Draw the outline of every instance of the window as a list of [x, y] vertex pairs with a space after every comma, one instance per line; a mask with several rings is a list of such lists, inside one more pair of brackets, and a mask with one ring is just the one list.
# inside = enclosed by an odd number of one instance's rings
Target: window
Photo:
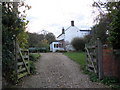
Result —
[[59, 44], [60, 49], [61, 48], [61, 44]]
[[58, 44], [56, 44], [57, 47], [55, 48], [58, 48]]
[[58, 44], [54, 44], [54, 48], [58, 48]]
[[59, 47], [62, 48], [63, 48], [63, 44], [59, 44]]

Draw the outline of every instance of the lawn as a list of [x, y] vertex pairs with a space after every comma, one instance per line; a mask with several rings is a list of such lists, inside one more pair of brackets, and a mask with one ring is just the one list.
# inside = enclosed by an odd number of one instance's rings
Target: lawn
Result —
[[81, 68], [83, 69], [86, 63], [86, 59], [85, 61], [86, 56], [84, 52], [66, 52], [63, 54], [69, 57], [69, 58], [80, 64]]
[[84, 52], [67, 52], [63, 54], [69, 57], [69, 58], [77, 62], [77, 64], [78, 62], [86, 75], [87, 73], [90, 77], [90, 80], [93, 82], [99, 82], [109, 86], [112, 88], [120, 88], [120, 85], [118, 84], [119, 82], [119, 80], [115, 78], [111, 77], [104, 77], [104, 79], [100, 80], [99, 79], [97, 74], [96, 76], [96, 74], [92, 72], [88, 72], [85, 68], [86, 61], [85, 58], [86, 56]]

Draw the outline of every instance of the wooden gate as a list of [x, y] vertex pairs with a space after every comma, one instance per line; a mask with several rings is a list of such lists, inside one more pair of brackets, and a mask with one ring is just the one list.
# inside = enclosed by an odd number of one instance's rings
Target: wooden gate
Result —
[[88, 71], [97, 73], [97, 64], [96, 51], [96, 46], [94, 45], [95, 46], [91, 46], [85, 45], [86, 55], [87, 53], [86, 57], [87, 55], [86, 61], [87, 63], [87, 67]]
[[21, 49], [19, 46], [17, 38], [16, 41], [14, 41], [15, 50], [14, 48], [15, 55], [15, 66], [16, 78], [16, 82], [21, 78], [29, 74], [30, 74], [29, 61], [29, 50], [27, 49]]
[[88, 44], [85, 45], [86, 55], [86, 61], [87, 65], [85, 66], [87, 66], [87, 70], [91, 72], [93, 72], [97, 74], [98, 74], [100, 80], [101, 79], [103, 78], [103, 73], [102, 58], [102, 45], [98, 37], [97, 40]]

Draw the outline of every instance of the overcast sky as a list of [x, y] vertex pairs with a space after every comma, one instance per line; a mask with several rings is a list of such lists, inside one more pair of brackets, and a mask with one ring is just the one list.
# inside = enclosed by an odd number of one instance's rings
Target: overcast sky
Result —
[[27, 19], [29, 20], [29, 24], [27, 29], [28, 29], [29, 32], [34, 32], [38, 33], [42, 31], [42, 30], [46, 30], [53, 33], [56, 37], [61, 33], [63, 26], [65, 29], [68, 28], [71, 24], [71, 20], [74, 20], [76, 26], [80, 29], [90, 29], [90, 28], [93, 24], [93, 20], [94, 14], [92, 13], [93, 9], [92, 5], [93, 1], [94, 0], [26, 0], [26, 3], [32, 7], [28, 12], [27, 10]]

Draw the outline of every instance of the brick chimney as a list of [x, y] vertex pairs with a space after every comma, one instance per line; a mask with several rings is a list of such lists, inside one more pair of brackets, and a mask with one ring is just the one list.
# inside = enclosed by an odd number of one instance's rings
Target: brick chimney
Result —
[[74, 26], [74, 21], [71, 21], [71, 26]]
[[65, 31], [63, 26], [62, 30], [62, 34], [65, 34]]

